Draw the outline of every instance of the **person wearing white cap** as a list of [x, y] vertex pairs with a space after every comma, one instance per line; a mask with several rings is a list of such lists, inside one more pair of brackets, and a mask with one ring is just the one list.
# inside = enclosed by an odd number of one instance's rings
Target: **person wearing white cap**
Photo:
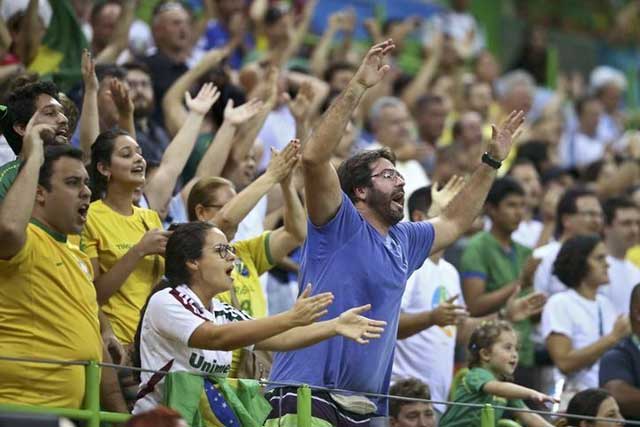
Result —
[[627, 87], [627, 80], [624, 74], [617, 69], [609, 66], [598, 66], [591, 72], [590, 79], [590, 88], [592, 92], [600, 101], [604, 110], [600, 117], [597, 130], [597, 139], [606, 143], [614, 143], [615, 149], [622, 148], [617, 146], [616, 142], [620, 139], [624, 130], [623, 117], [621, 106], [621, 99], [623, 94]]

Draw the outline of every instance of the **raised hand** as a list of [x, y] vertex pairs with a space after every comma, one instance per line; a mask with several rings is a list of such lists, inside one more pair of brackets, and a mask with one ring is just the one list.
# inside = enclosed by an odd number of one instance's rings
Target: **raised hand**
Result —
[[463, 188], [465, 183], [464, 177], [455, 175], [449, 179], [445, 186], [440, 189], [437, 182], [432, 183], [431, 192], [432, 203], [428, 213], [428, 217], [434, 217], [439, 215]]
[[168, 239], [172, 232], [158, 229], [153, 229], [146, 232], [135, 247], [138, 252], [143, 256], [151, 255], [155, 254], [164, 255]]
[[469, 314], [465, 307], [453, 303], [460, 295], [455, 295], [439, 305], [431, 312], [432, 324], [443, 327], [445, 326], [458, 324], [460, 320], [466, 318]]
[[513, 144], [514, 136], [520, 127], [524, 122], [525, 116], [523, 111], [512, 111], [499, 127], [492, 125], [492, 137], [488, 146], [488, 152], [490, 156], [499, 161], [501, 161], [505, 159], [509, 153]]
[[279, 183], [289, 177], [300, 157], [300, 143], [298, 139], [292, 139], [283, 150], [280, 152], [271, 147], [272, 153], [272, 157], [265, 173], [269, 177], [273, 180], [274, 183]]
[[611, 333], [618, 341], [626, 337], [632, 333], [631, 328], [630, 319], [628, 315], [620, 315], [616, 320], [613, 326]]
[[368, 304], [359, 307], [355, 307], [342, 313], [337, 319], [336, 324], [336, 332], [337, 334], [353, 340], [361, 344], [368, 344], [370, 339], [375, 339], [380, 338], [386, 325], [386, 321], [373, 320], [360, 315], [370, 309], [372, 305]]
[[185, 92], [185, 102], [190, 112], [193, 112], [204, 116], [211, 108], [221, 95], [218, 89], [213, 83], [209, 82], [204, 84], [201, 88], [196, 97], [192, 99], [189, 92]]
[[314, 322], [319, 318], [325, 315], [329, 311], [325, 309], [333, 302], [334, 295], [329, 292], [322, 293], [314, 296], [310, 296], [312, 288], [310, 283], [308, 284], [291, 309], [287, 312], [290, 316], [291, 322], [295, 327], [308, 325]]
[[301, 86], [294, 100], [289, 100], [288, 105], [291, 113], [297, 122], [305, 122], [308, 118], [313, 100], [315, 95], [313, 87], [310, 82], [306, 81], [301, 84]]
[[234, 108], [234, 100], [229, 99], [224, 110], [224, 119], [234, 126], [238, 126], [246, 122], [251, 119], [260, 111], [264, 104], [261, 100], [255, 98], [239, 106]]
[[84, 87], [84, 91], [97, 91], [99, 83], [97, 77], [95, 73], [95, 61], [92, 57], [90, 50], [84, 49], [82, 55], [81, 66], [81, 70]]
[[21, 150], [21, 155], [24, 160], [28, 159], [33, 155], [44, 155], [44, 148], [45, 140], [51, 141], [55, 137], [56, 129], [54, 125], [45, 123], [35, 124], [38, 119], [38, 115], [41, 114], [39, 110], [35, 112], [27, 124], [25, 131], [25, 136], [23, 140], [23, 144]]
[[379, 83], [390, 69], [390, 65], [384, 63], [384, 59], [395, 47], [393, 40], [389, 39], [373, 46], [368, 52], [363, 60], [354, 77], [356, 82], [366, 88], [371, 87]]
[[547, 299], [546, 295], [540, 292], [535, 292], [522, 297], [518, 297], [521, 288], [518, 285], [506, 303], [506, 318], [512, 322], [516, 322], [530, 318], [530, 317], [540, 313], [543, 309]]
[[134, 104], [127, 87], [124, 83], [116, 79], [111, 79], [110, 84], [110, 93], [117, 110], [122, 115], [126, 115], [132, 113], [134, 109]]

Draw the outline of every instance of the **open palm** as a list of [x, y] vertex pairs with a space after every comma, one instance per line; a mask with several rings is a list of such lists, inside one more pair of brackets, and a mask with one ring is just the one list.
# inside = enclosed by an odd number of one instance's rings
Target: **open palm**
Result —
[[429, 216], [435, 216], [439, 215], [461, 190], [464, 186], [465, 181], [464, 177], [453, 175], [444, 187], [440, 188], [438, 183], [434, 183], [431, 188], [432, 205], [429, 211]]
[[389, 71], [390, 67], [388, 64], [384, 64], [384, 57], [395, 48], [393, 40], [389, 39], [375, 45], [369, 50], [356, 73], [355, 80], [366, 88], [372, 87], [381, 81], [385, 74]]
[[514, 136], [524, 121], [525, 116], [523, 111], [512, 111], [499, 127], [492, 125], [492, 137], [489, 143], [488, 152], [494, 159], [501, 161], [505, 159], [509, 153], [513, 144]]
[[231, 124], [237, 126], [251, 119], [260, 111], [264, 104], [261, 100], [255, 98], [237, 107], [234, 107], [234, 101], [230, 98], [224, 110], [224, 118]]
[[190, 111], [203, 115], [207, 113], [220, 96], [218, 89], [213, 83], [209, 82], [204, 84], [195, 98], [191, 98], [190, 92], [185, 92], [185, 103]]
[[370, 309], [372, 305], [368, 304], [363, 306], [353, 308], [344, 312], [338, 317], [337, 321], [336, 332], [340, 335], [353, 340], [361, 344], [368, 344], [370, 339], [375, 339], [380, 338], [386, 325], [386, 321], [373, 320], [360, 315], [362, 313]]

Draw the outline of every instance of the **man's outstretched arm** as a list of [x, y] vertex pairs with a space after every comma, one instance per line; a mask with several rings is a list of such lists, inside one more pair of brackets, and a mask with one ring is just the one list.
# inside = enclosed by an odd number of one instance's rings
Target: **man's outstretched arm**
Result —
[[344, 132], [348, 122], [365, 91], [380, 82], [390, 67], [383, 64], [384, 56], [395, 47], [392, 40], [387, 40], [372, 47], [365, 57], [357, 72], [345, 90], [334, 102], [326, 113], [308, 141], [304, 146], [302, 156], [305, 187], [306, 194], [312, 196], [307, 198], [307, 205], [310, 221], [316, 225], [324, 225], [335, 215], [341, 204], [342, 199], [338, 175], [331, 163], [332, 154], [339, 142]]
[[[497, 170], [482, 162], [468, 181], [465, 186], [446, 207], [439, 216], [432, 221], [435, 231], [435, 238], [431, 252], [435, 253], [447, 247], [457, 240], [471, 225], [475, 218], [480, 214], [487, 195], [497, 174]], [[524, 113], [520, 111], [513, 111], [501, 125], [498, 129], [493, 125], [493, 134], [487, 152], [495, 160], [502, 161], [507, 157], [513, 142], [513, 136], [524, 121]]]

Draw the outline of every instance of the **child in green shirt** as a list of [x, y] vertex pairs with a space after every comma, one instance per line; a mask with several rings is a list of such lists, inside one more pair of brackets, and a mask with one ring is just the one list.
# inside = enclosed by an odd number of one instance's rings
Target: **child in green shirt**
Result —
[[[554, 398], [531, 389], [514, 384], [509, 382], [517, 366], [518, 360], [518, 341], [516, 333], [510, 323], [503, 321], [485, 322], [473, 331], [469, 344], [470, 359], [469, 364], [470, 369], [454, 392], [454, 401], [462, 403], [489, 404], [514, 408], [527, 408], [522, 399], [528, 399], [538, 402], [555, 402]], [[448, 407], [439, 424], [440, 427], [480, 427], [480, 408], [453, 405]], [[515, 416], [518, 421], [528, 427], [552, 427], [543, 418], [536, 414], [520, 412], [515, 412]], [[495, 408], [495, 423], [502, 417], [504, 410]]]

